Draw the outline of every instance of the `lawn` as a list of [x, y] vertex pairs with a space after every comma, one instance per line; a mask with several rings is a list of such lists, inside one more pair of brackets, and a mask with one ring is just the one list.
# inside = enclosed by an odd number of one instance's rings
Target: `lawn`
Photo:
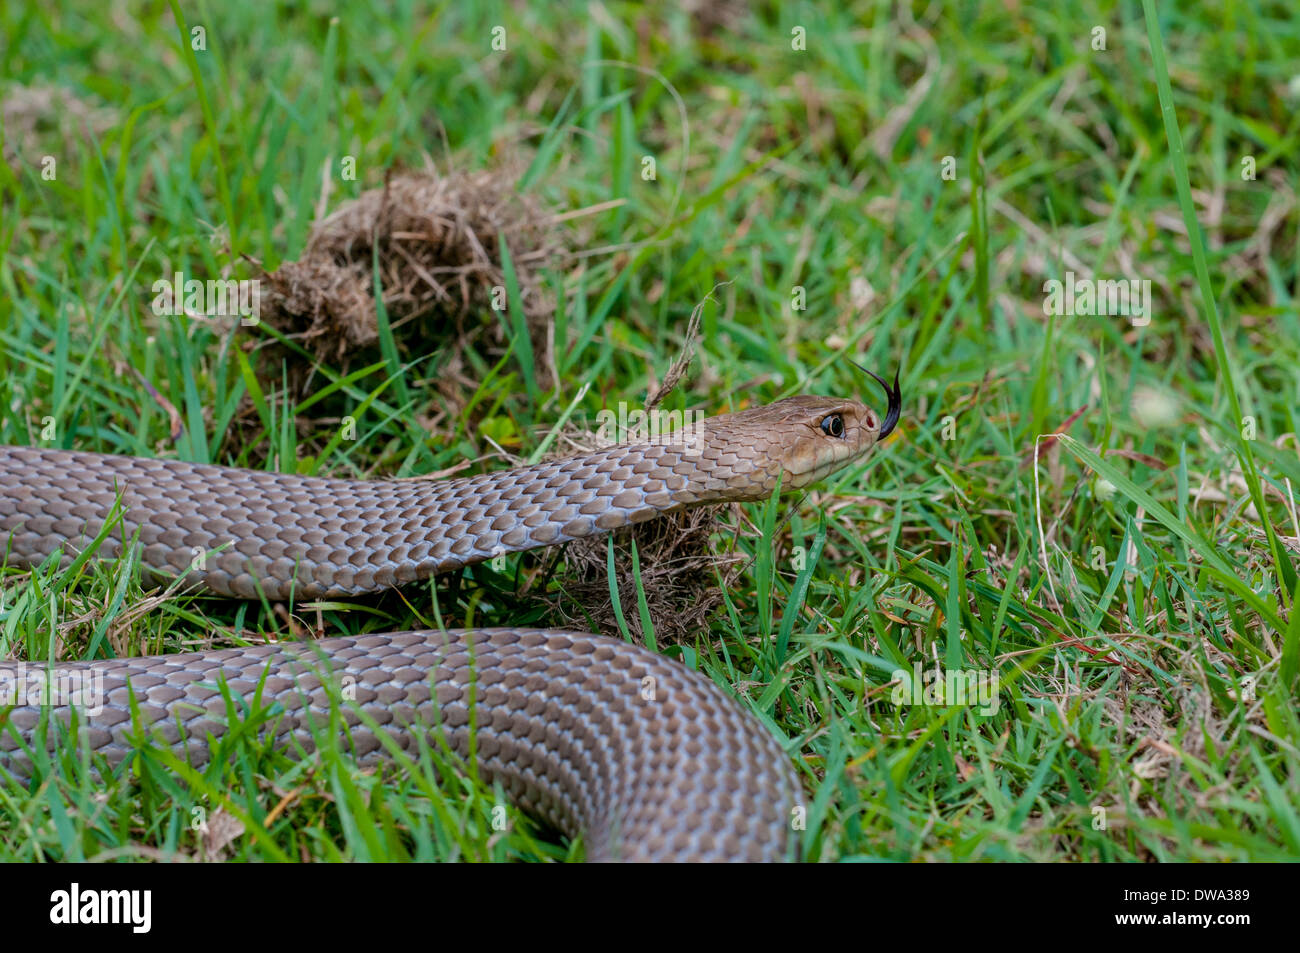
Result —
[[[849, 360], [902, 380], [903, 422], [868, 458], [808, 491], [728, 508], [634, 545], [508, 557], [393, 594], [309, 605], [237, 602], [149, 587], [132, 559], [0, 575], [0, 659], [70, 659], [198, 650], [277, 638], [450, 625], [582, 624], [647, 643], [706, 673], [770, 726], [797, 765], [808, 798], [802, 854], [811, 861], [1196, 861], [1300, 859], [1300, 617], [1297, 408], [1300, 404], [1300, 179], [1300, 19], [1290, 3], [816, 4], [571, 5], [502, 4], [282, 5], [231, 3], [0, 5], [0, 443], [155, 456], [345, 477], [485, 471], [562, 450], [609, 407], [640, 408], [682, 355], [694, 356], [664, 408], [717, 414], [804, 392], [858, 397], [881, 409], [880, 391]], [[433, 750], [414, 761], [359, 772], [336, 746], [296, 762], [248, 732], [199, 773], [154, 750], [105, 783], [70, 756], [26, 788], [0, 788], [0, 858], [557, 860], [582, 857]], [[304, 334], [276, 309], [339, 262], [315, 223], [412, 173], [447, 187], [449, 251], [483, 257], [448, 261], [441, 296], [399, 285], [413, 270], [349, 235], [348, 292], [366, 332], [342, 347], [340, 321]], [[253, 322], [156, 307], [158, 287], [175, 276], [264, 281], [269, 319]], [[995, 690], [986, 698], [954, 698], [963, 678]], [[680, 573], [657, 570], [677, 544], [687, 553]]]

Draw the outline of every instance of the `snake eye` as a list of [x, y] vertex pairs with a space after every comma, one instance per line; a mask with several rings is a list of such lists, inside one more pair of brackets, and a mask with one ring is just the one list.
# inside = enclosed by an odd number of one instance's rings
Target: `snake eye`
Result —
[[827, 435], [838, 438], [844, 437], [844, 423], [841, 414], [832, 414], [824, 418], [821, 422], [821, 428]]

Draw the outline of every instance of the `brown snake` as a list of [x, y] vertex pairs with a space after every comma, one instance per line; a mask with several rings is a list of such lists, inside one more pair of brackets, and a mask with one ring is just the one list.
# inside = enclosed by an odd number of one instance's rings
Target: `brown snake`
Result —
[[[102, 767], [115, 768], [148, 740], [161, 741], [198, 767], [209, 758], [207, 736], [224, 732], [227, 708], [218, 681], [237, 697], [260, 697], [284, 709], [265, 729], [279, 746], [308, 751], [333, 703], [347, 726], [344, 742], [361, 763], [383, 756], [386, 742], [412, 753], [436, 731], [490, 783], [498, 783], [519, 807], [571, 836], [581, 835], [590, 860], [782, 860], [798, 853], [790, 822], [802, 790], [788, 756], [763, 724], [708, 678], [635, 644], [584, 633], [526, 628], [387, 633], [139, 658], [57, 663], [50, 667], [99, 691], [96, 697], [5, 700], [5, 688], [21, 681], [19, 662], [0, 662], [0, 778], [26, 784], [36, 770], [38, 737], [54, 749], [59, 731], [37, 732], [46, 715], [65, 727], [79, 702], [79, 739]], [[701, 503], [765, 499], [777, 488], [802, 488], [863, 456], [895, 427], [900, 393], [877, 377], [891, 398], [885, 420], [857, 401], [805, 396], [707, 420], [692, 433], [603, 449], [569, 459], [450, 480], [342, 480], [62, 450], [0, 447], [0, 556], [9, 567], [36, 568], [57, 555], [64, 567], [98, 537], [97, 560], [135, 553], [148, 577], [238, 598], [313, 599], [361, 593], [408, 583], [499, 555], [589, 537]], [[131, 694], [137, 703], [146, 740], [132, 723]], [[351, 686], [347, 701], [339, 705], [339, 686]]]

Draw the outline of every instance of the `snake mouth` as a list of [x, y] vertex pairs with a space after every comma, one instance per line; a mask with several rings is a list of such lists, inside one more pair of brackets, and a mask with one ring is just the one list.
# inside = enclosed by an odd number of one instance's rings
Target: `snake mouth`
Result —
[[901, 392], [899, 384], [899, 377], [901, 370], [897, 368], [892, 388], [886, 380], [854, 361], [850, 359], [850, 363], [877, 381], [885, 391], [888, 399], [887, 411], [876, 439], [878, 443], [883, 440], [895, 429], [901, 414]]

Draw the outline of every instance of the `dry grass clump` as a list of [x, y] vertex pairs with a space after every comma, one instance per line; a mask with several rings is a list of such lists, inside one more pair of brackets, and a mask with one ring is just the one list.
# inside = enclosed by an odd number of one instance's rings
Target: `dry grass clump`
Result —
[[[722, 587], [731, 587], [740, 576], [745, 557], [734, 549], [734, 531], [719, 518], [726, 506], [707, 506], [692, 509], [627, 527], [614, 533], [614, 571], [622, 617], [634, 640], [645, 644], [645, 634], [641, 619], [632, 551], [635, 545], [646, 605], [657, 645], [691, 643], [708, 628], [709, 621], [723, 604]], [[607, 569], [608, 536], [573, 541], [564, 549], [564, 565], [546, 598], [563, 624], [613, 636], [621, 636]]]
[[549, 327], [554, 305], [542, 289], [539, 272], [565, 250], [556, 221], [533, 197], [516, 191], [512, 174], [495, 171], [438, 173], [420, 170], [393, 175], [383, 187], [369, 190], [314, 225], [303, 255], [266, 276], [262, 319], [321, 360], [347, 367], [353, 354], [377, 348], [379, 335], [374, 294], [376, 263], [383, 304], [400, 348], [424, 352], [444, 341], [460, 346], [485, 334], [498, 349], [508, 346], [500, 321], [489, 318], [494, 288], [505, 288], [499, 241], [503, 234], [514, 266], [539, 377], [550, 376]]
[[[543, 386], [553, 386], [555, 375], [552, 354], [554, 302], [542, 286], [542, 270], [563, 262], [569, 243], [557, 217], [534, 197], [517, 191], [511, 169], [495, 171], [459, 172], [412, 171], [392, 174], [385, 184], [346, 202], [313, 226], [302, 256], [262, 276], [260, 320], [302, 349], [285, 346], [268, 333], [256, 342], [256, 368], [265, 390], [280, 391], [289, 401], [301, 401], [320, 386], [315, 371], [325, 363], [342, 373], [381, 359], [375, 276], [400, 360], [408, 360], [445, 348], [438, 384], [444, 398], [453, 408], [476, 386], [466, 354], [473, 350], [491, 364], [510, 348], [507, 326], [492, 310], [494, 302], [507, 307], [500, 243], [503, 237], [515, 272], [534, 359], [534, 374]], [[244, 399], [228, 432], [227, 445], [242, 451], [262, 427], [251, 398]], [[332, 432], [347, 408], [337, 401], [317, 404], [318, 418], [295, 420], [299, 438], [312, 443], [321, 427]]]

